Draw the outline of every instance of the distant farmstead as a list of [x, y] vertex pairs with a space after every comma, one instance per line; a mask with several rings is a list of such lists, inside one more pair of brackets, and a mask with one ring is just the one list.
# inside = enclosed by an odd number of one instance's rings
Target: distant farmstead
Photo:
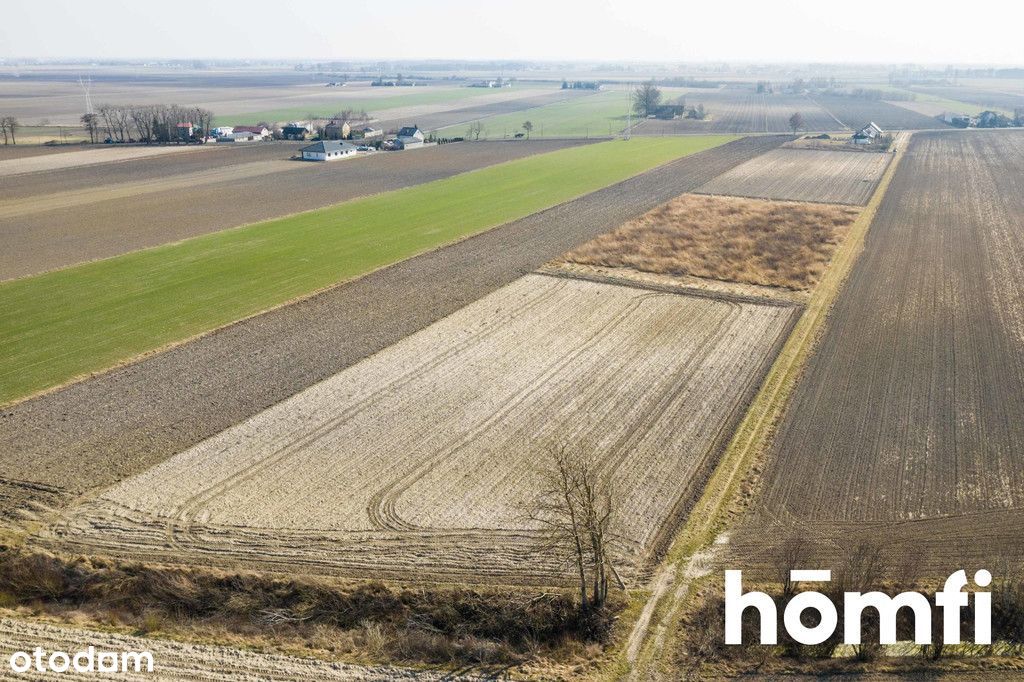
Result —
[[312, 161], [329, 161], [349, 157], [355, 155], [357, 151], [357, 146], [348, 142], [327, 140], [318, 142], [301, 149], [302, 159]]
[[870, 144], [878, 140], [885, 132], [874, 122], [871, 122], [862, 128], [854, 133], [851, 140], [856, 144]]

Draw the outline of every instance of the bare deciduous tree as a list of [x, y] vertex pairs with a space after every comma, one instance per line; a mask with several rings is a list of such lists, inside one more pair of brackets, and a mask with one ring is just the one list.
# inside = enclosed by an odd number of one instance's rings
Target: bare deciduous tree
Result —
[[610, 483], [599, 475], [594, 460], [581, 450], [575, 450], [563, 445], [551, 447], [549, 464], [541, 471], [541, 487], [529, 510], [529, 518], [539, 523], [544, 530], [544, 540], [540, 552], [559, 552], [574, 569], [578, 578], [581, 610], [600, 607], [608, 599], [609, 573], [623, 586], [614, 570], [609, 543], [611, 536], [610, 528], [614, 513], [614, 496]]
[[794, 134], [800, 129], [804, 127], [804, 120], [801, 113], [799, 111], [792, 114], [789, 119], [789, 126]]
[[523, 123], [522, 127], [526, 133], [528, 140], [534, 127], [533, 123], [528, 120]]
[[9, 137], [10, 144], [16, 144], [16, 131], [20, 124], [15, 116], [7, 116], [0, 118], [0, 129], [2, 129], [4, 140], [4, 144], [7, 145]]
[[97, 141], [99, 125], [99, 117], [94, 113], [88, 113], [83, 115], [80, 119], [90, 138], [90, 143], [95, 144]]

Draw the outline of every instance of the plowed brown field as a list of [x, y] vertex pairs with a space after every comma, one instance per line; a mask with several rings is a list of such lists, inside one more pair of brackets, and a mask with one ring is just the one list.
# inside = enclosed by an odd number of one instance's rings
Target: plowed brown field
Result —
[[744, 402], [757, 385], [798, 307], [745, 303], [531, 274], [374, 356], [72, 509], [53, 532], [62, 548], [173, 561], [258, 564], [294, 570], [362, 575], [467, 576], [479, 581], [513, 576], [557, 579], [566, 568], [558, 556], [535, 556], [540, 529], [523, 514], [540, 482], [538, 467], [551, 443], [586, 443], [596, 451], [601, 473], [615, 481], [619, 510], [616, 522], [620, 573], [633, 577], [699, 488]]
[[1024, 549], [1020, 527], [1024, 512], [1024, 315], [1024, 132], [916, 133], [871, 227], [866, 248], [831, 314], [826, 332], [801, 382], [779, 432], [763, 485], [763, 498], [734, 541], [737, 554], [748, 564], [773, 543], [764, 540], [795, 534], [817, 539], [824, 553], [860, 539], [884, 542], [891, 556], [920, 557], [937, 575], [974, 564], [991, 566], [994, 556]]

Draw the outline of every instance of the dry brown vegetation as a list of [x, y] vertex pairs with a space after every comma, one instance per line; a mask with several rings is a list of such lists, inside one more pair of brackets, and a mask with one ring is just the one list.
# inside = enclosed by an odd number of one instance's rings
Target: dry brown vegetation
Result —
[[841, 242], [858, 213], [855, 209], [838, 206], [690, 195], [683, 195], [569, 253], [564, 259], [569, 262], [608, 267], [627, 267], [647, 272], [691, 276], [794, 289], [810, 289], [818, 281], [837, 245]]
[[[4, 548], [0, 552], [0, 607], [26, 615], [41, 615], [82, 624], [132, 628], [137, 634], [193, 637], [283, 651], [299, 647], [326, 659], [359, 659], [393, 663], [448, 665], [507, 665], [533, 661], [569, 662], [585, 651], [593, 658], [611, 639], [615, 618], [625, 605], [617, 594], [602, 606], [581, 613], [572, 594], [556, 590], [396, 586], [376, 581], [343, 582], [195, 569], [182, 569], [90, 558], [63, 559], [49, 554]], [[6, 634], [0, 626], [0, 643]]]

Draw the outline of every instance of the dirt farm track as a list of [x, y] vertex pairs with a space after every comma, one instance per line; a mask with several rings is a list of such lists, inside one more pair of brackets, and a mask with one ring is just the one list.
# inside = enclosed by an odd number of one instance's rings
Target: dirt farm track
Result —
[[916, 133], [871, 227], [866, 248], [831, 314], [828, 326], [782, 424], [763, 483], [763, 499], [734, 540], [735, 551], [749, 562], [766, 548], [764, 540], [804, 533], [819, 540], [824, 553], [859, 539], [883, 538], [892, 554], [916, 554], [942, 575], [974, 559], [989, 562], [1003, 553], [1021, 553], [1024, 512], [1024, 318], [1024, 243], [1020, 232], [1024, 206], [1024, 133], [1017, 131], [980, 132]]
[[569, 250], [783, 142], [789, 137], [760, 137], [741, 140], [686, 157], [636, 177], [458, 243], [386, 268], [298, 303], [250, 319], [139, 362], [0, 411], [0, 515], [24, 514], [29, 500], [60, 507], [72, 496], [138, 473], [242, 421], [452, 313]]

